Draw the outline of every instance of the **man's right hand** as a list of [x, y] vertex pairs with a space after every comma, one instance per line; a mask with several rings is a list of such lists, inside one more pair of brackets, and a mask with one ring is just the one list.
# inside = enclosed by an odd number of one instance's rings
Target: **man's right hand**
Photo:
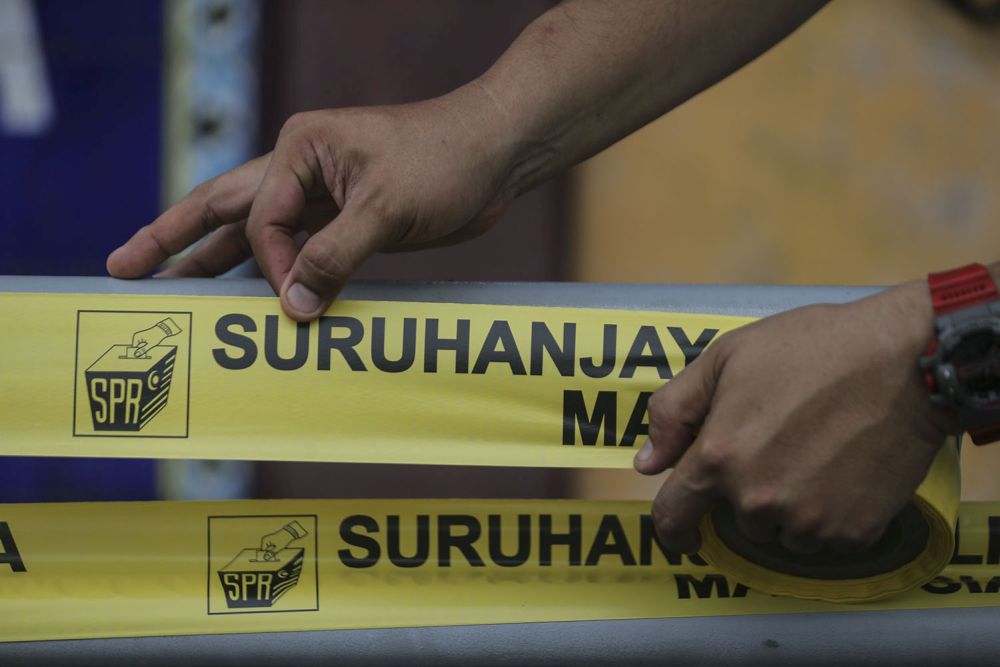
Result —
[[139, 278], [205, 236], [205, 241], [161, 275], [205, 277], [221, 274], [253, 255], [290, 317], [300, 321], [311, 321], [327, 308], [353, 272], [374, 252], [412, 250], [454, 243], [477, 236], [493, 225], [514, 195], [508, 186], [514, 150], [505, 127], [505, 117], [478, 81], [441, 98], [401, 106], [326, 110], [296, 114], [285, 124], [273, 151], [203, 184], [112, 253], [107, 260], [108, 273], [119, 278]]
[[[509, 200], [624, 137], [753, 59], [810, 17], [826, 0], [771, 0], [763, 11], [757, 3], [690, 0], [639, 0], [627, 3], [564, 0], [534, 21], [495, 64], [477, 80], [440, 98], [403, 106], [320, 111], [295, 115], [285, 126], [272, 153], [205, 183], [108, 257], [108, 270], [114, 277], [138, 278], [210, 232], [213, 236], [165, 273], [172, 276], [210, 276], [222, 273], [253, 254], [291, 318], [309, 322], [325, 310], [351, 274], [369, 255], [381, 250], [408, 250], [453, 243], [478, 235], [494, 224]], [[302, 231], [309, 239], [299, 248], [296, 236]]]

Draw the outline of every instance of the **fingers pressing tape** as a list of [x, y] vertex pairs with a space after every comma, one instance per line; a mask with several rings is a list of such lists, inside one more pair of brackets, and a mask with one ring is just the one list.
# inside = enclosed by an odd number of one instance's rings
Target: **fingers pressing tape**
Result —
[[698, 358], [652, 396], [649, 403], [649, 438], [635, 457], [634, 466], [641, 474], [657, 474], [675, 464], [691, 444], [700, 425], [707, 415], [714, 395], [717, 378], [713, 349], [709, 348]]
[[693, 456], [685, 456], [664, 483], [653, 503], [653, 516], [659, 538], [667, 548], [678, 553], [694, 553], [698, 551], [701, 541], [698, 527], [701, 519], [712, 507], [718, 497], [718, 491], [713, 481], [701, 473], [697, 458]]
[[287, 275], [294, 263], [298, 250], [294, 237], [300, 228], [302, 216], [305, 210], [307, 193], [312, 187], [315, 177], [307, 159], [299, 153], [296, 145], [286, 140], [279, 143], [265, 173], [247, 219], [246, 235], [262, 273], [276, 293], [280, 291]]
[[383, 245], [385, 236], [382, 221], [368, 217], [359, 205], [346, 207], [340, 215], [311, 237], [302, 247], [282, 285], [280, 293], [283, 309], [292, 318], [301, 321], [309, 321], [316, 318], [326, 310], [357, 268]]

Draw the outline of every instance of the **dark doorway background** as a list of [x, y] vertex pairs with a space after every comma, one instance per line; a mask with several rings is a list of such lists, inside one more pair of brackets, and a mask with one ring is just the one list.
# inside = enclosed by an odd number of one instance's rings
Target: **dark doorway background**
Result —
[[[270, 0], [264, 4], [261, 37], [262, 94], [262, 150], [272, 147], [284, 121], [295, 112], [334, 107], [403, 103], [439, 95], [465, 83], [485, 71], [527, 24], [555, 3], [549, 0], [511, 2], [506, 0], [436, 0], [432, 2], [401, 2], [394, 0]], [[566, 182], [560, 179], [525, 195], [512, 205], [501, 223], [482, 237], [459, 247], [373, 257], [356, 277], [371, 280], [544, 281], [565, 279], [562, 262], [567, 208]], [[558, 470], [350, 464], [260, 463], [258, 469], [256, 495], [266, 497], [560, 497], [567, 492], [567, 473]]]

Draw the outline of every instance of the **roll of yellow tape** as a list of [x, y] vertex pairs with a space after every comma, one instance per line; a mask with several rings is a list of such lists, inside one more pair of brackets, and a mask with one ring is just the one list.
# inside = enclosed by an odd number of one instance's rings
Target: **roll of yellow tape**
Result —
[[912, 502], [891, 522], [882, 538], [869, 549], [861, 553], [848, 555], [825, 550], [809, 555], [796, 554], [775, 543], [753, 543], [739, 533], [730, 507], [722, 504], [705, 516], [700, 525], [702, 540], [701, 556], [714, 567], [753, 589], [771, 594], [832, 602], [866, 602], [885, 598], [927, 583], [942, 571], [954, 554], [960, 493], [960, 475], [958, 463], [958, 443], [950, 437], [938, 454]]

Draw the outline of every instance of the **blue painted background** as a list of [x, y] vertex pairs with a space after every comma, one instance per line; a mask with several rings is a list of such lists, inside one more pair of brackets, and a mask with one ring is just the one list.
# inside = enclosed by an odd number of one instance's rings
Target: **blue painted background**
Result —
[[[0, 274], [55, 275], [104, 275], [104, 258], [136, 229], [154, 218], [159, 208], [163, 35], [162, 0], [88, 0], [84, 2], [38, 0], [34, 4], [55, 99], [56, 123], [43, 135], [25, 138], [0, 135]], [[0, 459], [0, 501], [148, 499], [155, 495], [155, 469], [152, 460], [14, 459]]]

